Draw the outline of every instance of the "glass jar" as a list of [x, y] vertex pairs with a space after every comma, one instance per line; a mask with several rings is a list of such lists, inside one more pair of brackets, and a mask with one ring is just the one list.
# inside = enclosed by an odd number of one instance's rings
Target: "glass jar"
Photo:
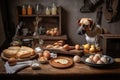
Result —
[[24, 4], [22, 7], [22, 15], [26, 15], [26, 8]]
[[32, 9], [31, 5], [28, 5], [27, 12], [28, 15], [31, 15], [32, 13]]
[[40, 4], [36, 4], [35, 7], [35, 13], [37, 14], [41, 14], [41, 11]]
[[46, 15], [50, 15], [50, 8], [48, 7], [46, 7]]
[[51, 13], [52, 15], [56, 15], [57, 13], [57, 8], [54, 2], [52, 5]]

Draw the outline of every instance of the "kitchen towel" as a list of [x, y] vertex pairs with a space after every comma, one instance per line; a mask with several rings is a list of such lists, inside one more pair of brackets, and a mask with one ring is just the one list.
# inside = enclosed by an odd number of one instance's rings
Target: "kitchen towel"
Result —
[[6, 62], [4, 66], [5, 66], [6, 72], [6, 73], [10, 74], [14, 74], [15, 73], [19, 70], [23, 68], [31, 65], [32, 63], [32, 61], [24, 61], [22, 62], [17, 62], [17, 64], [13, 66], [10, 66], [8, 62]]

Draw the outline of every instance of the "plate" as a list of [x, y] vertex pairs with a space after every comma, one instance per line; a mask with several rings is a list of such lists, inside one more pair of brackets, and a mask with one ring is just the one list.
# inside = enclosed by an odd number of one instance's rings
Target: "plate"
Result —
[[[49, 61], [50, 65], [56, 68], [67, 68], [72, 66], [73, 64], [73, 60], [69, 58], [65, 57], [56, 57], [58, 58], [54, 58]], [[60, 59], [67, 60], [69, 62], [66, 64], [62, 64], [58, 62], [54, 61]]]
[[[111, 64], [115, 63], [114, 62], [114, 59], [112, 57], [105, 55], [108, 59], [109, 57], [109, 63], [105, 64], [99, 64], [89, 63], [85, 61], [87, 57], [88, 58], [90, 56], [90, 54], [88, 55], [84, 55], [82, 58], [82, 62], [89, 66], [99, 68], [103, 68], [111, 66]], [[96, 54], [91, 54], [91, 55], [95, 55]], [[103, 56], [104, 56], [104, 55], [103, 54]]]
[[[29, 57], [24, 58], [22, 59], [18, 58], [17, 61], [24, 61], [36, 58], [38, 55], [36, 54], [34, 55], [33, 55]], [[2, 52], [1, 54], [1, 58], [7, 61], [9, 58], [5, 57]]]

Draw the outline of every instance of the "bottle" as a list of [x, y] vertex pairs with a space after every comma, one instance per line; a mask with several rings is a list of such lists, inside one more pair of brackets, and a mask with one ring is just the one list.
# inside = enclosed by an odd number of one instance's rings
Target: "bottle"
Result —
[[50, 8], [48, 6], [46, 9], [46, 15], [50, 15]]
[[35, 12], [36, 14], [40, 14], [41, 13], [40, 4], [36, 4], [35, 8]]
[[26, 15], [26, 9], [24, 4], [22, 7], [22, 15]]
[[38, 26], [35, 26], [35, 31], [33, 35], [33, 46], [35, 47], [39, 46], [39, 35], [38, 30]]
[[32, 9], [31, 5], [28, 5], [27, 12], [28, 15], [31, 15], [32, 13]]
[[44, 50], [42, 48], [43, 40], [40, 39], [38, 34], [36, 34], [33, 39], [33, 47], [35, 51], [35, 53], [40, 54], [42, 54], [40, 53]]
[[54, 2], [52, 5], [51, 13], [52, 15], [56, 15], [57, 13], [57, 8]]

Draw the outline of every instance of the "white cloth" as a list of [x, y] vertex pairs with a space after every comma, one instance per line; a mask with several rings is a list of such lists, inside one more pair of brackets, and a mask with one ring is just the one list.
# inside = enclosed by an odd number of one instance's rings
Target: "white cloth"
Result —
[[24, 61], [22, 62], [17, 62], [17, 64], [13, 66], [10, 66], [8, 62], [6, 62], [4, 66], [5, 66], [6, 72], [6, 73], [10, 74], [14, 74], [15, 73], [19, 70], [23, 68], [31, 65], [32, 63], [32, 61]]

